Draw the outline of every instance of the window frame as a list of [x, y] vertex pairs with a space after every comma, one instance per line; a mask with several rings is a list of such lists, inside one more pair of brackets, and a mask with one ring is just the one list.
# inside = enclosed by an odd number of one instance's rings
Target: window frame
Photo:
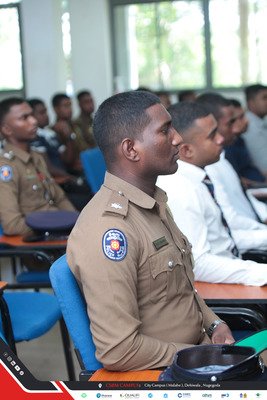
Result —
[[17, 10], [18, 17], [19, 31], [19, 37], [21, 53], [22, 83], [22, 88], [20, 89], [0, 89], [0, 96], [3, 97], [10, 94], [11, 95], [19, 95], [23, 97], [25, 97], [25, 77], [24, 56], [23, 46], [22, 31], [22, 27], [21, 8], [21, 4], [19, 3], [9, 3], [5, 4], [0, 4], [0, 11], [1, 9], [10, 8], [16, 8]]
[[[212, 59], [211, 48], [211, 30], [209, 14], [209, 4], [210, 0], [201, 0], [202, 4], [204, 23], [204, 39], [205, 71], [206, 87], [196, 87], [193, 89], [199, 92], [209, 91], [230, 92], [235, 92], [243, 90], [243, 86], [214, 87], [212, 83], [213, 81]], [[112, 63], [113, 72], [113, 81], [118, 74], [117, 67], [117, 59], [115, 29], [115, 8], [118, 6], [126, 6], [136, 4], [146, 4], [150, 3], [171, 2], [171, 0], [109, 0], [110, 8], [111, 34]], [[175, 88], [168, 90], [162, 88], [158, 88], [158, 90], [166, 91], [171, 94], [176, 94], [177, 91], [188, 90], [187, 86], [179, 88], [180, 89]], [[115, 88], [115, 81], [114, 83], [114, 90]], [[178, 1], [183, 1], [181, 0], [175, 0]]]

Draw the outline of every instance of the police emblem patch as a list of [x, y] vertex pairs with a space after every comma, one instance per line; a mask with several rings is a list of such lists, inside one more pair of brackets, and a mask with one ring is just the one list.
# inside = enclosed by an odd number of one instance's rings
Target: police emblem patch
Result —
[[0, 180], [5, 182], [9, 182], [12, 179], [13, 175], [12, 167], [11, 167], [8, 165], [4, 165], [0, 167]]
[[127, 253], [127, 241], [125, 236], [120, 230], [114, 229], [109, 229], [103, 236], [102, 243], [103, 251], [106, 257], [114, 261], [119, 261], [123, 260]]

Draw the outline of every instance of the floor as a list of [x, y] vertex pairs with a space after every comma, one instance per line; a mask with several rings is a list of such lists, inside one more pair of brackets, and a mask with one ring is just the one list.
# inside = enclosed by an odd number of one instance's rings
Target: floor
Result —
[[[18, 358], [22, 361], [35, 378], [43, 381], [54, 380], [68, 380], [68, 376], [66, 366], [63, 348], [60, 331], [59, 324], [58, 322], [52, 329], [40, 338], [27, 342], [21, 342], [16, 344]], [[9, 282], [15, 281], [14, 280], [13, 274], [7, 259], [0, 259], [1, 276], [1, 280]], [[73, 358], [75, 365], [76, 379], [78, 381], [80, 369], [76, 355], [73, 350]], [[51, 289], [46, 289], [46, 291], [51, 291]]]
[[[17, 344], [17, 351], [19, 359], [22, 361], [36, 379], [45, 381], [54, 380], [68, 380], [68, 378], [60, 331], [58, 322], [48, 333], [37, 339], [27, 342], [22, 342]], [[75, 365], [76, 380], [78, 380], [80, 369], [75, 353], [73, 351], [73, 357]]]

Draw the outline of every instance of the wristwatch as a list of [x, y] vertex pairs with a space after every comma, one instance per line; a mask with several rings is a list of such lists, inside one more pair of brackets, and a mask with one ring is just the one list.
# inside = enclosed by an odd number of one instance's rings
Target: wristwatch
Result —
[[215, 320], [210, 326], [207, 331], [208, 336], [211, 337], [214, 331], [217, 327], [219, 325], [222, 323], [226, 324], [226, 322], [222, 320]]

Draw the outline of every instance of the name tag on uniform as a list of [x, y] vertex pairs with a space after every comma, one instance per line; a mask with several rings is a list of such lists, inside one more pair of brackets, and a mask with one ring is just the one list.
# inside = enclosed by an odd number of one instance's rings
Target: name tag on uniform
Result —
[[166, 238], [164, 237], [166, 236], [164, 236], [160, 238], [155, 240], [154, 242], [153, 240], [153, 244], [156, 249], [157, 250], [158, 250], [164, 246], [168, 244], [168, 242]]

